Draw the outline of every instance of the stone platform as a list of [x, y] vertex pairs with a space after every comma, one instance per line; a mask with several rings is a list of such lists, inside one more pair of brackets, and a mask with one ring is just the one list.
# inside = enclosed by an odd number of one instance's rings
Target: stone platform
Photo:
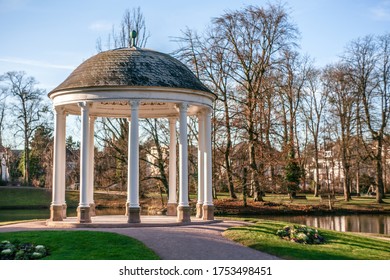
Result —
[[175, 226], [196, 225], [203, 225], [221, 222], [223, 221], [219, 220], [205, 221], [200, 218], [191, 217], [191, 222], [177, 222], [177, 216], [147, 216], [141, 215], [141, 223], [127, 223], [128, 217], [124, 215], [105, 215], [103, 216], [96, 216], [91, 218], [93, 222], [89, 223], [79, 223], [76, 217], [68, 217], [62, 221], [54, 221], [46, 220], [46, 226], [54, 228], [123, 228], [146, 227], [171, 227]]

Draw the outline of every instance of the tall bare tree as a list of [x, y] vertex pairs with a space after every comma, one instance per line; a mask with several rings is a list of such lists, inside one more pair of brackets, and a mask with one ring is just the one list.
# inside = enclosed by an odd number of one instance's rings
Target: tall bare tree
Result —
[[[368, 36], [354, 40], [348, 46], [343, 59], [349, 66], [351, 76], [356, 86], [356, 91], [363, 108], [362, 122], [375, 146], [370, 145], [366, 146], [370, 156], [376, 165], [376, 201], [379, 203], [383, 202], [384, 193], [383, 170], [383, 143], [390, 115], [390, 91], [389, 86], [390, 82], [390, 34], [380, 36]], [[367, 133], [363, 136], [367, 139]]]
[[264, 173], [264, 155], [261, 151], [258, 146], [263, 140], [263, 132], [261, 128], [262, 122], [258, 120], [258, 116], [264, 116], [265, 110], [264, 102], [267, 89], [267, 78], [274, 64], [278, 62], [280, 52], [284, 49], [294, 45], [297, 37], [297, 31], [295, 27], [289, 20], [289, 15], [281, 5], [275, 5], [269, 4], [265, 7], [260, 7], [250, 6], [238, 11], [228, 12], [214, 20], [213, 24], [218, 27], [218, 33], [221, 39], [227, 40], [226, 47], [234, 58], [233, 63], [234, 66], [229, 74], [231, 78], [236, 84], [236, 88], [239, 100], [241, 104], [245, 131], [248, 147], [249, 166], [251, 171], [251, 184], [254, 191], [254, 201], [262, 200], [262, 192], [260, 186], [260, 178], [262, 178]]
[[[218, 131], [218, 139], [215, 138], [214, 149], [223, 154], [223, 160], [220, 164], [226, 175], [226, 183], [231, 198], [236, 198], [233, 176], [232, 160], [231, 157], [233, 147], [232, 130], [232, 120], [235, 116], [234, 108], [233, 89], [229, 73], [233, 67], [232, 58], [228, 51], [226, 41], [217, 36], [217, 32], [215, 27], [211, 27], [201, 38], [193, 31], [189, 29], [185, 30], [182, 37], [176, 39], [181, 45], [180, 49], [176, 51], [176, 55], [191, 68], [202, 81], [208, 85], [213, 92], [217, 94], [218, 98], [216, 101], [213, 117], [214, 123], [214, 132]], [[213, 160], [216, 161], [216, 156]]]
[[320, 142], [320, 127], [323, 120], [324, 112], [326, 108], [327, 104], [327, 94], [321, 94], [320, 70], [312, 68], [308, 74], [308, 83], [304, 90], [303, 100], [302, 105], [302, 110], [308, 130], [311, 133], [314, 149], [315, 179], [314, 192], [314, 196], [317, 197], [319, 193], [320, 176], [319, 172], [320, 168], [319, 164]]
[[335, 131], [338, 137], [339, 157], [341, 161], [344, 175], [343, 178], [344, 200], [348, 202], [351, 198], [350, 192], [351, 186], [351, 168], [353, 156], [352, 151], [354, 143], [356, 144], [357, 133], [356, 129], [357, 125], [356, 114], [357, 107], [359, 106], [357, 97], [355, 93], [355, 86], [349, 74], [350, 70], [346, 64], [338, 64], [336, 65], [327, 67], [324, 72], [325, 90], [329, 100], [330, 107], [329, 109], [334, 117]]
[[[3, 145], [3, 133], [5, 121], [5, 115], [7, 108], [7, 106], [6, 97], [7, 99], [6, 90], [7, 92], [6, 88], [0, 88], [0, 146]], [[1, 75], [0, 77], [0, 83], [1, 81]]]
[[44, 105], [43, 98], [45, 91], [36, 87], [37, 83], [35, 79], [32, 77], [27, 76], [25, 72], [14, 72], [6, 72], [1, 78], [2, 81], [5, 85], [7, 94], [10, 96], [10, 108], [12, 111], [12, 115], [16, 117], [12, 122], [16, 129], [16, 134], [22, 134], [24, 145], [24, 184], [30, 184], [30, 142], [35, 131], [41, 124], [44, 120], [43, 115], [49, 111], [47, 106]]
[[301, 106], [300, 106], [304, 89], [307, 85], [308, 78], [307, 77], [311, 67], [311, 63], [308, 57], [301, 57], [298, 52], [287, 49], [286, 48], [282, 54], [282, 59], [275, 72], [276, 80], [275, 84], [276, 90], [280, 98], [280, 105], [282, 113], [283, 141], [283, 149], [286, 157], [285, 174], [285, 184], [290, 195], [293, 198], [298, 189], [302, 173], [301, 166], [299, 163], [299, 146], [297, 134], [298, 116]]

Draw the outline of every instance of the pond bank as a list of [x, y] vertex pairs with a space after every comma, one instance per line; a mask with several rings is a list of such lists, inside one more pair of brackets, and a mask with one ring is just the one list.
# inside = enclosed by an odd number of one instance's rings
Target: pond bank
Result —
[[390, 214], [390, 207], [389, 203], [379, 204], [375, 202], [365, 203], [364, 204], [357, 200], [349, 202], [339, 201], [334, 202], [331, 210], [327, 202], [314, 201], [310, 200], [306, 201], [278, 202], [268, 201], [258, 202], [248, 201], [246, 207], [244, 206], [242, 201], [229, 199], [222, 199], [220, 200], [214, 200], [215, 212], [216, 215], [237, 215], [241, 216], [245, 215], [249, 216], [256, 215], [256, 216], [261, 215], [337, 215], [360, 214]]

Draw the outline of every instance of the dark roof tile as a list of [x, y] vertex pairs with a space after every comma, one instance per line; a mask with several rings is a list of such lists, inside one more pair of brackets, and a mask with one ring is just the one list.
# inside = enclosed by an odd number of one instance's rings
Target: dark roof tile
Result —
[[111, 86], [109, 87], [124, 86], [134, 87], [144, 86], [181, 88], [209, 92], [211, 91], [199, 81], [199, 80], [186, 66], [176, 59], [166, 54], [150, 50], [130, 48], [121, 48], [102, 52], [90, 58], [78, 66], [69, 76], [65, 81], [49, 93], [49, 97], [53, 92], [64, 90], [86, 88]]

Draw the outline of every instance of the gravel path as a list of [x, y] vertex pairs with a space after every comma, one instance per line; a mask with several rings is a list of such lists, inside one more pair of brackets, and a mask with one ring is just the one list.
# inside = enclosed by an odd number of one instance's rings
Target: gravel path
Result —
[[[98, 231], [113, 232], [129, 236], [139, 240], [158, 254], [162, 259], [169, 260], [274, 260], [279, 258], [244, 246], [227, 239], [222, 236], [223, 231], [230, 227], [243, 225], [243, 222], [235, 221], [223, 221], [223, 222], [205, 225], [194, 225], [170, 227], [152, 227], [130, 228], [117, 228], [65, 229], [68, 230], [93, 230]], [[3, 226], [0, 227], [0, 232], [27, 230], [52, 230], [52, 228], [46, 227], [43, 222], [29, 222], [25, 223]]]

